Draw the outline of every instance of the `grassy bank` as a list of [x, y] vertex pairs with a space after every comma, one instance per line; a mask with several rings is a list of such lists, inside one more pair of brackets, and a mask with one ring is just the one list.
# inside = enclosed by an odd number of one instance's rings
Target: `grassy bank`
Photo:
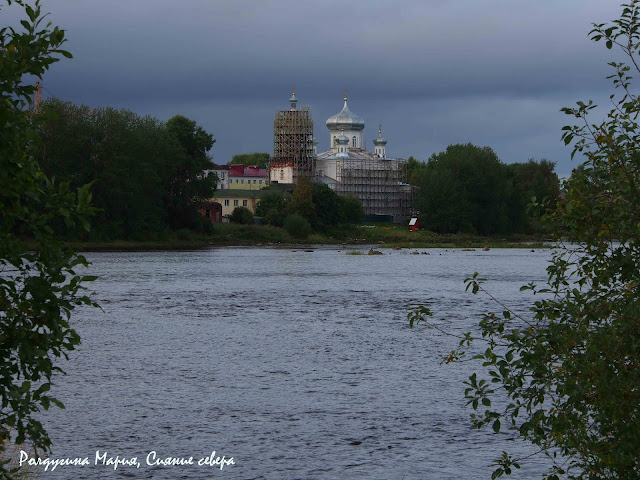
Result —
[[174, 232], [165, 239], [149, 241], [140, 241], [118, 240], [99, 242], [71, 242], [70, 245], [80, 251], [129, 250], [177, 250], [207, 248], [211, 246], [264, 246], [326, 244], [363, 245], [373, 244], [382, 248], [544, 248], [544, 239], [540, 237], [521, 235], [486, 237], [464, 234], [441, 235], [426, 231], [411, 232], [405, 227], [389, 225], [364, 225], [336, 228], [324, 233], [315, 233], [304, 239], [297, 239], [289, 235], [284, 229], [271, 226], [224, 224], [215, 224], [212, 235], [199, 234], [188, 231]]

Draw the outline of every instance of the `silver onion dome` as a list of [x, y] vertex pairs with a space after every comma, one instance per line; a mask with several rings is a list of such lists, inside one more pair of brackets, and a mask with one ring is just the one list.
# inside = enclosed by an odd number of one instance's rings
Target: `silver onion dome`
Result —
[[382, 127], [380, 124], [379, 129], [379, 133], [378, 137], [373, 140], [374, 145], [379, 146], [383, 146], [387, 144], [387, 140], [383, 137], [382, 138], [381, 127]]
[[338, 136], [336, 138], [336, 144], [339, 145], [348, 145], [349, 143], [349, 139], [344, 133], [344, 131], [342, 131], [342, 133]]
[[331, 117], [325, 122], [329, 130], [336, 130], [340, 129], [351, 130], [363, 130], [365, 126], [363, 119], [349, 110], [347, 103], [347, 98], [345, 94], [343, 109], [337, 114]]

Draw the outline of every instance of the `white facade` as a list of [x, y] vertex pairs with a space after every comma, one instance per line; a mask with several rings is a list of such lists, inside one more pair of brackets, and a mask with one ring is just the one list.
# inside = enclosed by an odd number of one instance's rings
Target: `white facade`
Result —
[[[382, 137], [380, 124], [377, 137], [373, 140], [374, 148], [374, 153], [367, 152], [365, 147], [364, 134], [365, 123], [363, 119], [348, 108], [347, 99], [345, 94], [343, 108], [339, 113], [329, 118], [326, 122], [330, 138], [330, 150], [317, 154], [316, 167], [316, 177], [327, 177], [335, 181], [339, 176], [337, 163], [344, 164], [344, 160], [365, 160], [386, 159], [386, 148], [387, 140]], [[328, 184], [336, 183], [318, 178], [318, 180]]]
[[217, 176], [217, 190], [229, 189], [229, 165], [214, 165], [213, 168], [202, 171], [207, 178], [212, 173]]
[[357, 149], [364, 150], [364, 145], [363, 130], [365, 125], [363, 119], [349, 110], [347, 103], [347, 98], [345, 94], [344, 101], [344, 105], [341, 111], [337, 114], [331, 117], [326, 121], [326, 125], [329, 130], [331, 151], [339, 154], [338, 139], [343, 134], [348, 140], [347, 148], [351, 149]]
[[381, 126], [378, 131], [378, 136], [373, 140], [374, 152], [366, 152], [363, 132], [365, 125], [364, 120], [349, 110], [345, 94], [343, 109], [339, 113], [329, 118], [326, 123], [330, 137], [330, 150], [316, 155], [316, 173], [314, 181], [327, 184], [340, 195], [355, 195], [361, 200], [366, 214], [404, 216], [409, 214], [411, 186], [406, 183], [406, 164], [404, 160], [387, 158], [386, 153], [387, 140], [382, 137]]
[[285, 166], [276, 168], [270, 168], [270, 182], [277, 182], [281, 184], [290, 184], [294, 183], [293, 178], [294, 170], [293, 165], [289, 166]]

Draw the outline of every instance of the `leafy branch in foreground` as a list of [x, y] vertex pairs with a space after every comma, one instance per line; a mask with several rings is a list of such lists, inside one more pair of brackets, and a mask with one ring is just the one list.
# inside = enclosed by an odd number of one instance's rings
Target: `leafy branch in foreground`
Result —
[[[10, 27], [0, 29], [0, 175], [0, 450], [4, 451], [10, 443], [21, 444], [25, 442], [38, 451], [49, 451], [51, 442], [41, 423], [33, 415], [54, 405], [62, 407], [62, 403], [49, 394], [53, 374], [62, 371], [55, 362], [80, 343], [79, 337], [69, 322], [71, 312], [77, 305], [96, 305], [88, 296], [80, 294], [81, 284], [94, 278], [75, 271], [88, 265], [84, 258], [63, 247], [54, 234], [56, 228], [70, 229], [88, 226], [87, 216], [93, 213], [88, 185], [72, 191], [68, 184], [55, 182], [43, 174], [34, 156], [36, 139], [35, 126], [38, 117], [27, 111], [34, 86], [23, 83], [25, 75], [40, 78], [50, 65], [58, 60], [54, 55], [71, 56], [60, 48], [64, 41], [64, 31], [50, 25], [42, 27], [43, 16], [38, 2], [32, 7], [21, 1], [9, 2], [22, 6], [28, 19], [20, 22], [24, 30], [18, 31]], [[0, 454], [0, 478], [11, 478], [17, 471]]]
[[[474, 427], [491, 426], [496, 433], [507, 427], [538, 448], [537, 453], [548, 456], [550, 467], [544, 479], [640, 479], [640, 277], [640, 130], [637, 122], [640, 104], [631, 87], [630, 68], [640, 73], [637, 56], [640, 45], [640, 13], [638, 0], [624, 5], [621, 17], [609, 25], [595, 24], [590, 36], [595, 42], [603, 40], [608, 48], [618, 47], [628, 56], [630, 64], [610, 63], [615, 73], [609, 77], [622, 93], [621, 99], [611, 94], [612, 108], [605, 121], [590, 124], [589, 115], [595, 107], [592, 102], [578, 102], [576, 107], [562, 110], [579, 120], [580, 125], [564, 127], [562, 138], [566, 144], [573, 144], [573, 155], [580, 152], [586, 160], [575, 169], [566, 184], [567, 195], [548, 216], [558, 242], [547, 269], [548, 279], [544, 289], [531, 284], [521, 288], [538, 296], [527, 316], [516, 316], [511, 309], [504, 307], [502, 315], [491, 313], [482, 316], [477, 337], [467, 334], [459, 349], [444, 360], [460, 359], [475, 340], [486, 341], [486, 350], [473, 358], [482, 362], [483, 374], [473, 374], [466, 383], [465, 396], [475, 411], [472, 420]], [[496, 461], [492, 479], [511, 472], [522, 462], [505, 452]], [[466, 283], [473, 293], [488, 293], [476, 273]], [[431, 312], [414, 310], [409, 315], [411, 325], [426, 321]]]

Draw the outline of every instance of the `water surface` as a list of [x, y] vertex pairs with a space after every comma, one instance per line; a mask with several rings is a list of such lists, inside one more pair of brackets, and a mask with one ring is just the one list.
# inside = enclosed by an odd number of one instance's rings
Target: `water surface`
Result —
[[[53, 458], [89, 457], [90, 466], [66, 466], [42, 474], [40, 478], [277, 479], [490, 479], [492, 459], [505, 449], [526, 452], [525, 445], [512, 434], [471, 430], [462, 383], [474, 369], [472, 364], [440, 366], [441, 356], [453, 348], [455, 340], [434, 330], [408, 329], [407, 308], [425, 303], [435, 312], [438, 323], [453, 333], [473, 330], [479, 313], [501, 309], [486, 298], [465, 293], [463, 280], [477, 270], [489, 280], [488, 288], [513, 308], [525, 312], [533, 300], [518, 288], [531, 281], [544, 281], [549, 252], [512, 249], [468, 252], [454, 249], [430, 249], [427, 254], [411, 255], [410, 250], [388, 251], [379, 256], [347, 255], [344, 248], [322, 247], [309, 251], [268, 248], [230, 248], [180, 252], [102, 252], [87, 255], [99, 280], [89, 285], [104, 312], [83, 308], [73, 319], [84, 342], [64, 366], [69, 375], [57, 379], [54, 392], [66, 405], [66, 410], [50, 410], [43, 419], [54, 443]], [[212, 452], [234, 458], [235, 465], [218, 468], [207, 466], [158, 467], [145, 465], [146, 455], [155, 450], [159, 457], [208, 457]], [[138, 457], [141, 467], [93, 465], [96, 451], [121, 458]], [[523, 467], [520, 479], [540, 478], [541, 466]]]

